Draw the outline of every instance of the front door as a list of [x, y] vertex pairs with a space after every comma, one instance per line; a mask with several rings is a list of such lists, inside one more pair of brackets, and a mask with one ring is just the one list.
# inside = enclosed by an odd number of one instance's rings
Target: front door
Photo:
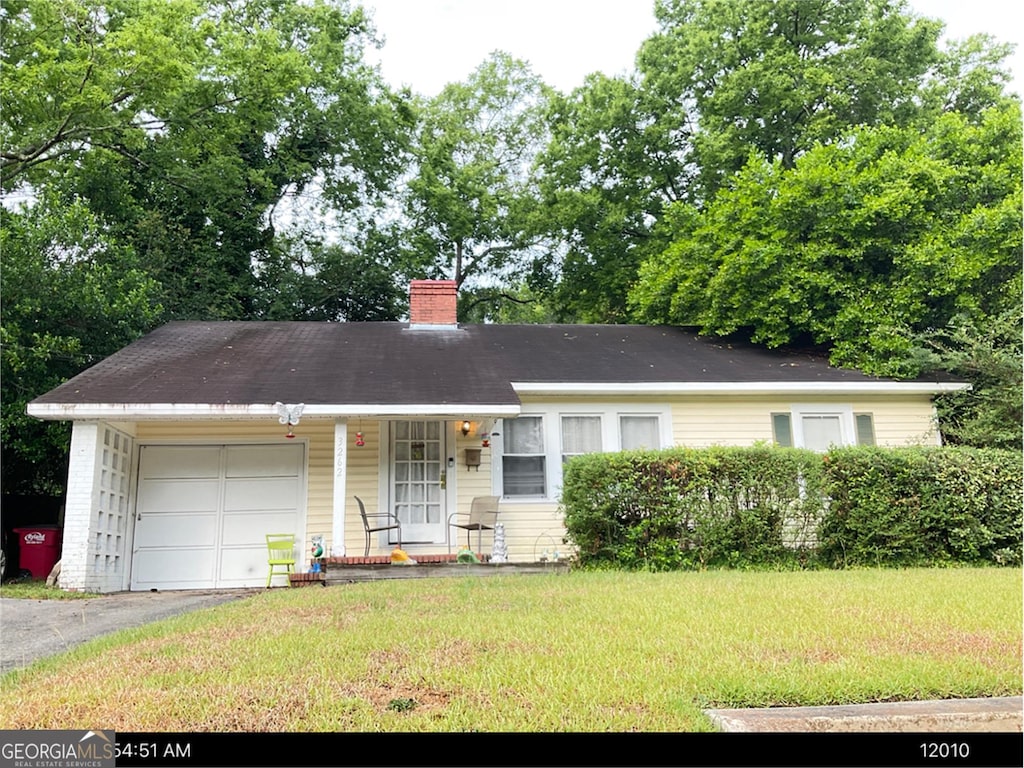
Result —
[[[445, 541], [446, 454], [444, 421], [413, 420], [392, 422], [391, 453], [392, 458], [391, 487], [392, 507], [400, 519], [403, 545], [407, 543], [440, 543]], [[390, 542], [395, 544], [398, 536], [392, 535]]]

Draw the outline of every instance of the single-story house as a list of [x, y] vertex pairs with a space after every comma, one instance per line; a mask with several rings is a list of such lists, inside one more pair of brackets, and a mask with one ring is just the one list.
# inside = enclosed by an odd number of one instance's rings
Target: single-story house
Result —
[[[311, 537], [322, 535], [327, 555], [362, 556], [366, 540], [356, 497], [372, 512], [389, 509], [401, 519], [402, 548], [412, 556], [445, 553], [459, 532], [448, 527], [449, 514], [468, 511], [474, 497], [497, 496], [510, 563], [534, 561], [542, 550], [566, 552], [558, 501], [564, 459], [585, 452], [674, 446], [749, 445], [762, 441], [824, 450], [831, 444], [939, 444], [933, 397], [966, 385], [950, 381], [896, 381], [832, 367], [819, 358], [705, 338], [682, 328], [620, 325], [460, 325], [455, 321], [456, 289], [453, 281], [413, 281], [410, 293], [410, 322], [356, 323], [292, 322], [175, 322], [166, 324], [29, 404], [28, 412], [37, 418], [73, 421], [60, 580], [64, 589], [103, 591], [261, 586], [267, 582], [266, 533], [295, 532], [300, 568], [309, 565]], [[387, 554], [397, 545], [396, 529], [372, 534], [371, 553]]]

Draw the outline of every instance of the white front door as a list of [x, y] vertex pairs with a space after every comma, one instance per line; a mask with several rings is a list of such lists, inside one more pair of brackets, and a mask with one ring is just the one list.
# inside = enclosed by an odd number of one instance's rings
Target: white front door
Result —
[[[444, 422], [427, 420], [395, 421], [391, 426], [391, 492], [392, 508], [401, 522], [402, 544], [445, 542], [446, 504], [446, 447]], [[393, 530], [388, 543], [397, 543], [397, 536]]]

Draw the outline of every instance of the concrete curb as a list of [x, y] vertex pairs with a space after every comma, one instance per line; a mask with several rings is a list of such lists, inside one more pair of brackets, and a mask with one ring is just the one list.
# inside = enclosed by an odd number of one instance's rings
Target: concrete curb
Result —
[[710, 709], [705, 711], [720, 731], [731, 732], [1021, 732], [1024, 725], [1024, 699], [1017, 697], [1003, 697], [805, 707], [788, 707], [753, 709]]

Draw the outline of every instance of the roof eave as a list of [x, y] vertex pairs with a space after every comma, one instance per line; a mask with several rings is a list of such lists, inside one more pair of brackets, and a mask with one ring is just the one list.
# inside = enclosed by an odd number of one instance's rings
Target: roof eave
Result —
[[[203, 404], [169, 403], [136, 404], [118, 403], [30, 403], [26, 409], [29, 415], [46, 420], [172, 421], [181, 420], [252, 420], [279, 419], [279, 414], [275, 404]], [[517, 404], [448, 403], [444, 404], [307, 404], [303, 407], [302, 418], [401, 418], [414, 416], [450, 420], [516, 417], [522, 408]]]
[[892, 395], [939, 394], [970, 389], [971, 384], [956, 382], [883, 381], [831, 382], [624, 382], [618, 383], [512, 382], [513, 389], [519, 395], [571, 395], [604, 396], [637, 395], [820, 395]]

